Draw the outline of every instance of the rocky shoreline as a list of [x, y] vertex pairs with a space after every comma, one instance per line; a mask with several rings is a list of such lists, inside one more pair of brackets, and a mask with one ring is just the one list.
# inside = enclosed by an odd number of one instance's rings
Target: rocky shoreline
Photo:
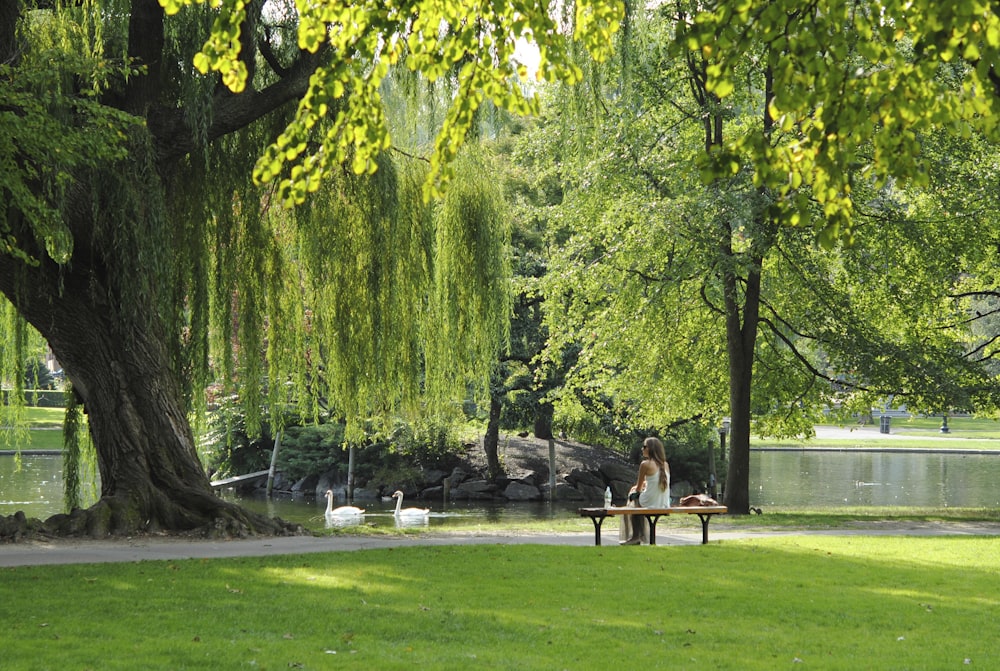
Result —
[[[638, 462], [608, 448], [593, 446], [559, 438], [553, 440], [552, 450], [555, 461], [555, 488], [550, 497], [550, 452], [548, 440], [513, 434], [501, 435], [498, 453], [505, 474], [491, 482], [487, 478], [486, 460], [481, 440], [468, 444], [464, 459], [450, 471], [418, 468], [418, 482], [403, 488], [405, 497], [428, 500], [540, 501], [545, 500], [591, 502], [597, 503], [603, 500], [606, 488], [610, 487], [615, 503], [623, 503], [631, 486], [635, 483]], [[332, 490], [337, 500], [347, 500], [347, 482], [331, 472], [307, 476], [293, 483], [279, 473], [275, 476], [274, 489], [294, 495], [322, 497], [327, 490]], [[365, 482], [355, 487], [353, 501], [377, 500], [391, 494], [389, 483]], [[674, 498], [689, 493], [690, 487], [685, 483], [674, 483], [672, 490]], [[246, 489], [264, 488], [266, 477], [247, 482]]]

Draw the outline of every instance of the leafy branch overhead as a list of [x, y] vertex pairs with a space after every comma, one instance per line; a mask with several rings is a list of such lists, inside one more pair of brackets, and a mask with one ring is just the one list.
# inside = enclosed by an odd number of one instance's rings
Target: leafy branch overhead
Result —
[[[718, 150], [722, 157], [748, 156], [757, 186], [771, 189], [784, 219], [793, 224], [809, 221], [808, 210], [817, 203], [824, 216], [818, 239], [828, 247], [838, 240], [853, 240], [856, 210], [852, 191], [858, 178], [871, 178], [878, 188], [894, 177], [926, 185], [929, 169], [921, 134], [932, 128], [944, 128], [966, 137], [975, 129], [994, 139], [997, 133], [1000, 78], [995, 66], [1000, 60], [1000, 18], [995, 4], [972, 0], [941, 2], [934, 0], [820, 0], [806, 4], [796, 0], [744, 0], [717, 3], [688, 22], [685, 47], [706, 58], [706, 88], [724, 100], [733, 94], [743, 62], [752, 61], [767, 67], [773, 79], [773, 95], [766, 105], [776, 131], [768, 137], [748, 133]], [[715, 160], [709, 168], [721, 177], [740, 169], [739, 161]]]
[[[252, 176], [261, 183], [280, 178], [280, 196], [287, 206], [303, 203], [338, 164], [349, 161], [355, 174], [374, 173], [377, 154], [391, 145], [379, 89], [392, 67], [401, 63], [433, 80], [455, 75], [456, 90], [430, 158], [431, 171], [424, 185], [424, 198], [436, 197], [451, 175], [451, 164], [484, 101], [520, 115], [538, 113], [539, 99], [526, 84], [530, 70], [515, 52], [520, 41], [535, 43], [539, 53], [536, 79], [573, 83], [582, 79], [582, 71], [571, 59], [569, 24], [574, 38], [583, 42], [595, 59], [604, 60], [611, 54], [611, 36], [617, 29], [625, 11], [621, 0], [577, 0], [574, 13], [561, 16], [549, 4], [526, 1], [478, 3], [456, 0], [371, 0], [347, 3], [330, 0], [281, 7], [274, 11], [298, 14], [298, 48], [325, 55], [323, 63], [316, 68], [294, 118], [258, 161]], [[176, 14], [186, 5], [207, 3], [219, 9], [211, 34], [193, 62], [201, 73], [218, 72], [229, 89], [238, 93], [247, 86], [248, 70], [241, 58], [241, 33], [247, 16], [245, 0], [159, 0], [168, 14]]]

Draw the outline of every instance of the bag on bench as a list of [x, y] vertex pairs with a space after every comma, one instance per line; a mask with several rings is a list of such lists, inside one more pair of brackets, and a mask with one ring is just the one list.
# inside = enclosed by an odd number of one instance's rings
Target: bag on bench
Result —
[[679, 502], [680, 507], [713, 506], [718, 506], [719, 504], [716, 500], [704, 494], [693, 494], [681, 498]]

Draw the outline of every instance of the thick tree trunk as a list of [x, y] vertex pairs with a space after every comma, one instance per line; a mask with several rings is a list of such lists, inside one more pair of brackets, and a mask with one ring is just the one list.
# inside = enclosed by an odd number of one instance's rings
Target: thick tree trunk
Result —
[[[117, 314], [117, 307], [87, 281], [89, 273], [81, 275], [79, 269], [64, 271], [45, 261], [37, 269], [26, 269], [9, 257], [0, 254], [0, 290], [19, 307], [21, 314], [45, 337], [88, 412], [91, 435], [96, 449], [101, 486], [101, 500], [89, 510], [54, 516], [45, 522], [43, 531], [63, 535], [124, 535], [164, 530], [197, 531], [223, 536], [293, 532], [301, 530], [247, 511], [216, 497], [199, 462], [185, 408], [181, 386], [172, 369], [161, 328], [154, 316]], [[17, 536], [25, 533], [24, 525], [7, 521], [0, 525], [0, 535]]]
[[499, 390], [491, 387], [489, 416], [484, 439], [484, 450], [487, 458], [488, 480], [493, 481], [503, 473], [498, 454], [499, 430], [499, 424], [502, 407], [502, 401]]
[[[180, 308], [163, 306], [172, 299], [141, 294], [171, 291], [155, 279], [139, 277], [152, 256], [172, 251], [156, 246], [171, 238], [170, 223], [159, 219], [171, 199], [184, 200], [186, 194], [161, 194], [163, 175], [171, 175], [183, 156], [250, 124], [300, 98], [326, 48], [314, 55], [304, 51], [263, 90], [251, 89], [238, 97], [221, 88], [211, 100], [210, 126], [194, 131], [189, 110], [171, 100], [176, 85], [164, 72], [164, 10], [156, 0], [141, 0], [130, 4], [128, 53], [145, 71], [129, 78], [123, 89], [106, 91], [102, 103], [145, 118], [150, 144], [137, 137], [134, 166], [116, 164], [73, 174], [72, 186], [61, 203], [66, 227], [74, 240], [72, 259], [60, 267], [50, 260], [37, 233], [19, 210], [4, 210], [4, 232], [39, 263], [33, 267], [0, 250], [0, 289], [48, 342], [85, 406], [97, 455], [102, 492], [100, 501], [90, 510], [52, 517], [45, 525], [56, 533], [125, 534], [156, 530], [183, 531], [206, 529], [225, 535], [294, 531], [287, 524], [254, 514], [216, 498], [200, 465], [185, 409], [183, 376], [169, 350], [177, 338], [154, 311]], [[14, 29], [25, 4], [19, 1], [0, 0], [0, 62], [14, 62], [18, 51]], [[0, 521], [0, 537], [22, 535], [29, 524], [21, 516]], [[116, 198], [124, 181], [148, 197]], [[254, 45], [253, 16], [247, 16], [245, 46]], [[257, 49], [246, 48], [242, 56], [250, 63], [257, 62]], [[149, 157], [148, 146], [156, 147], [154, 170], [142, 157]], [[122, 263], [123, 250], [132, 250], [133, 264]], [[248, 10], [260, 12], [264, 3], [255, 3]]]
[[751, 398], [753, 363], [759, 320], [760, 273], [758, 269], [748, 274], [743, 299], [742, 320], [737, 288], [738, 278], [731, 272], [725, 278], [726, 329], [730, 391], [731, 435], [729, 462], [724, 497], [724, 503], [732, 514], [749, 514], [749, 497]]

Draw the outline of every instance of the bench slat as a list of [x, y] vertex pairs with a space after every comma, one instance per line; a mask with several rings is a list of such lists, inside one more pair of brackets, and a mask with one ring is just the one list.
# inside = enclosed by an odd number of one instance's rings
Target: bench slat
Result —
[[588, 516], [602, 514], [608, 516], [641, 514], [646, 515], [694, 514], [725, 514], [729, 509], [725, 506], [675, 506], [666, 508], [613, 507], [579, 508], [578, 513], [582, 516]]
[[595, 545], [601, 546], [601, 528], [605, 519], [612, 516], [641, 515], [645, 517], [649, 523], [650, 529], [650, 543], [655, 545], [655, 530], [657, 522], [660, 516], [675, 514], [697, 514], [702, 524], [702, 544], [708, 543], [708, 525], [712, 516], [727, 513], [729, 509], [725, 506], [675, 506], [666, 508], [613, 507], [587, 508], [578, 508], [578, 514], [591, 519], [595, 529]]

